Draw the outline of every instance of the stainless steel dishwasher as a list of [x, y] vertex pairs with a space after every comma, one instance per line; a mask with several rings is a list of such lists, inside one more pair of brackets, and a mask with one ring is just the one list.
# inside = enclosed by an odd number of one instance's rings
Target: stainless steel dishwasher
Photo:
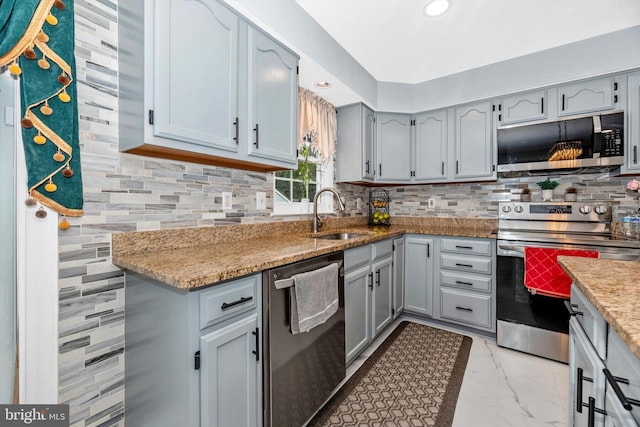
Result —
[[263, 303], [264, 387], [264, 427], [300, 427], [316, 412], [346, 375], [345, 348], [344, 279], [343, 267], [339, 270], [339, 310], [323, 324], [315, 327], [306, 333], [292, 334], [290, 330], [290, 293], [293, 288], [276, 289], [275, 281], [289, 278], [297, 274], [312, 271], [330, 264], [343, 261], [343, 251], [321, 256], [263, 272]]

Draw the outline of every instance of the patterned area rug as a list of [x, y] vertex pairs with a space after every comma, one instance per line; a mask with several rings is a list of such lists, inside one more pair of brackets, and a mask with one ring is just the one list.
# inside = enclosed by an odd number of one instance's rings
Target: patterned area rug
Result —
[[470, 337], [415, 323], [405, 321], [401, 323], [308, 424], [308, 426], [380, 426], [419, 427], [424, 426], [451, 427], [457, 399], [468, 359], [472, 341]]

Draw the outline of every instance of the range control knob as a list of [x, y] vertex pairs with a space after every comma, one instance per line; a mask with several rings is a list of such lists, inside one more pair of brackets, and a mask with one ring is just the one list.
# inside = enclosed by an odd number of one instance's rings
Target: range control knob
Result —
[[502, 206], [502, 211], [505, 213], [509, 213], [511, 210], [511, 206], [507, 205], [503, 205], [505, 206]]
[[514, 207], [514, 211], [517, 213], [522, 213], [524, 209], [521, 205], [517, 205]]
[[585, 205], [581, 207], [580, 206], [579, 211], [580, 213], [585, 214], [585, 215], [590, 213], [591, 211], [591, 207], [587, 205]]
[[606, 206], [602, 205], [599, 205], [594, 208], [595, 213], [599, 214], [597, 215], [602, 215], [607, 213], [608, 212], [608, 208]]

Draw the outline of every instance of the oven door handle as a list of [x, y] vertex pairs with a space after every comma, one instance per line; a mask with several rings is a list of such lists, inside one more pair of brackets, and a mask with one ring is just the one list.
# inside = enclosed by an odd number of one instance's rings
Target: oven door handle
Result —
[[498, 243], [497, 250], [497, 255], [500, 256], [515, 257], [524, 258], [524, 250], [525, 250], [524, 246], [504, 244], [502, 243]]

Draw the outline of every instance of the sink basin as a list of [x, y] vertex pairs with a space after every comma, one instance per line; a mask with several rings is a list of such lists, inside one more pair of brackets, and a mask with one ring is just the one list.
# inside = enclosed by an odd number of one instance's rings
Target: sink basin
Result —
[[313, 237], [317, 239], [334, 240], [345, 240], [362, 236], [366, 235], [365, 234], [355, 233], [331, 233], [333, 234], [328, 234], [319, 236], [315, 236]]

